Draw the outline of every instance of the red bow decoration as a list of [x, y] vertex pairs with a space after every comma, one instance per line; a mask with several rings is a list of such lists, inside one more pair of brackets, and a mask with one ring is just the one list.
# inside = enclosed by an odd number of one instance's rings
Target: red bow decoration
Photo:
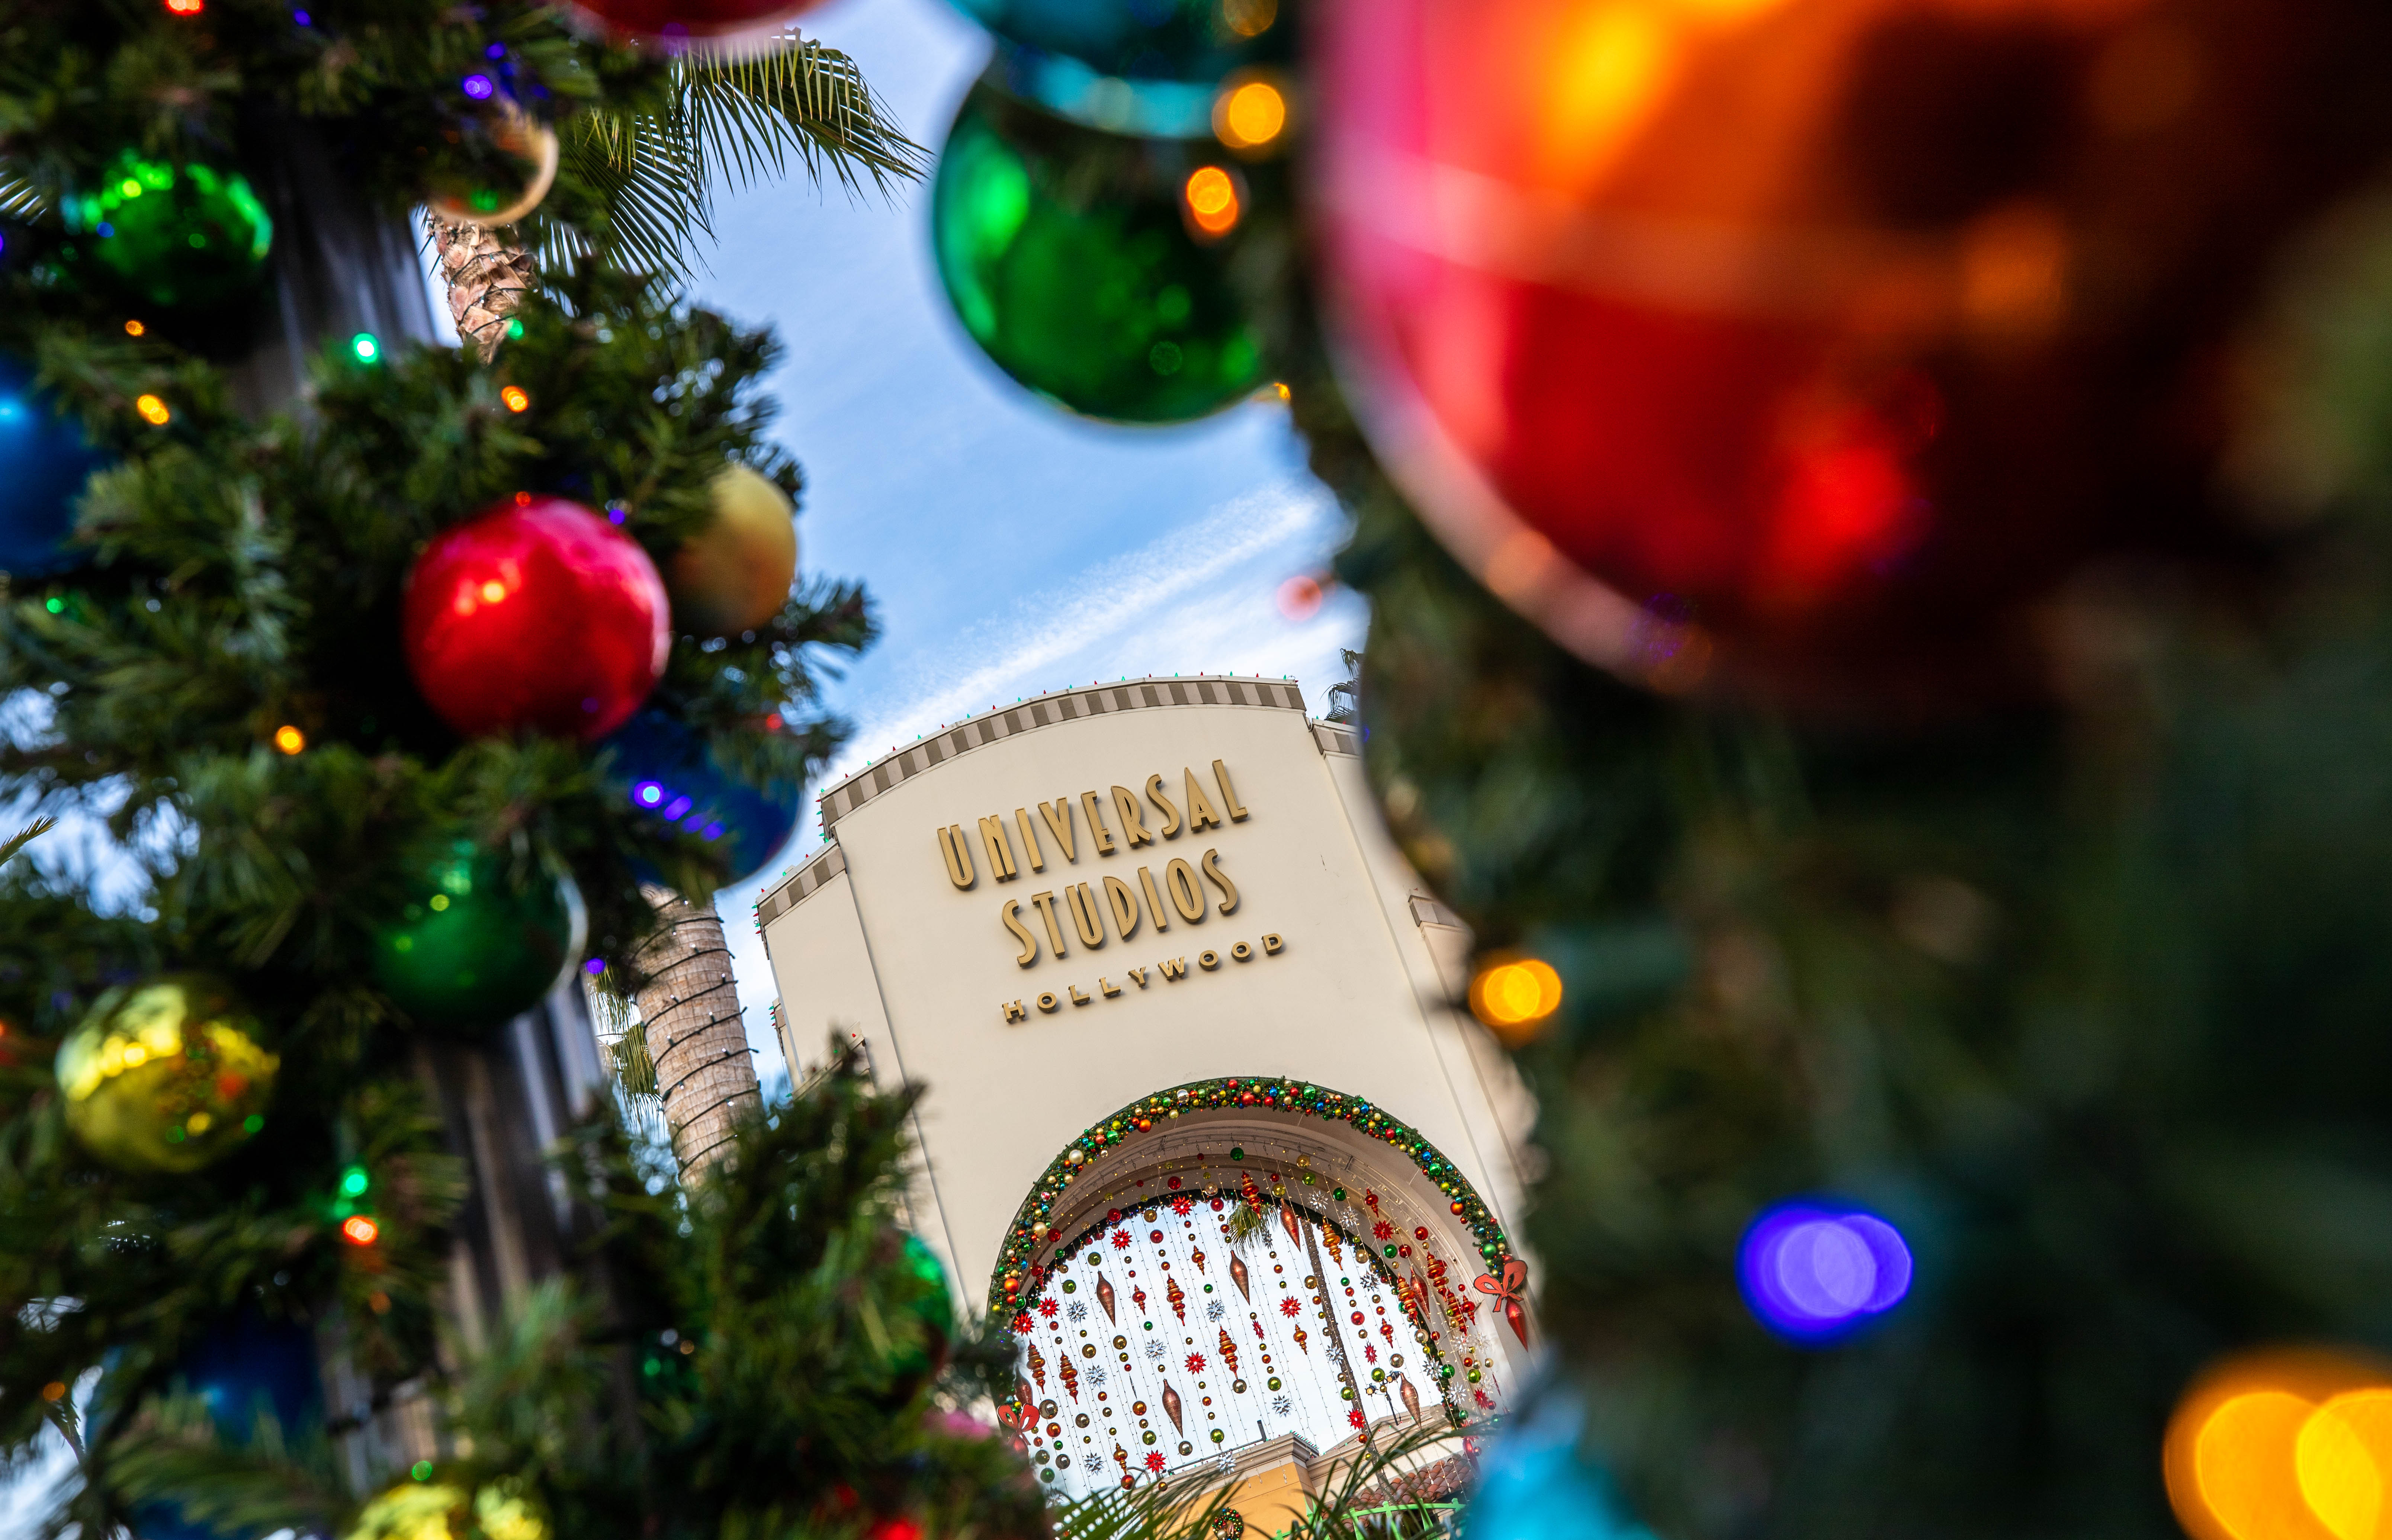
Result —
[[1473, 1284], [1478, 1291], [1493, 1296], [1502, 1302], [1505, 1317], [1525, 1349], [1528, 1344], [1526, 1311], [1519, 1296], [1528, 1282], [1528, 1271], [1525, 1263], [1517, 1258], [1506, 1258], [1500, 1275], [1493, 1274], [1479, 1275]]

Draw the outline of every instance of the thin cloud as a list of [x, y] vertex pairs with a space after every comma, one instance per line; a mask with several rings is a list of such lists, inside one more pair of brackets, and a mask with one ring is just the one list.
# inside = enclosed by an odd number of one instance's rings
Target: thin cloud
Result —
[[[826, 772], [825, 785], [894, 745], [1022, 693], [1057, 687], [1062, 663], [1085, 654], [1152, 655], [1165, 645], [1191, 662], [1219, 654], [1199, 642], [1221, 634], [1253, 636], [1251, 627], [1225, 628], [1216, 622], [1224, 607], [1263, 620], [1243, 604], [1224, 606], [1217, 589], [1232, 569], [1284, 550], [1293, 571], [1299, 552], [1315, 559], [1336, 532], [1336, 509], [1324, 488], [1293, 478], [1231, 500], [1192, 524], [1172, 531], [1135, 551], [1090, 564], [1072, 577], [1020, 600], [1000, 615], [982, 619], [941, 647], [942, 656], [982, 659], [965, 673], [922, 680], [917, 688], [880, 705], [859, 726], [854, 752]], [[1216, 590], [1187, 610], [1187, 623], [1172, 625], [1170, 606], [1207, 589]]]

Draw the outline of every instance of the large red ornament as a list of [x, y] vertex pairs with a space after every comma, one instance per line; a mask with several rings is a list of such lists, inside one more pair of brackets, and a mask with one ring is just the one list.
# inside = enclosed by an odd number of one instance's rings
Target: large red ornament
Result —
[[1900, 693], [1922, 703], [2025, 681], [2027, 607], [2087, 562], [2112, 553], [2231, 554], [2244, 548], [2216, 473], [2236, 436], [2233, 357], [2282, 249], [2381, 167], [2392, 140], [2392, 10], [2376, 0], [1322, 0], [1311, 71], [1327, 280], [1341, 362], [1376, 450], [1439, 537], [1491, 589], [1585, 658], [1631, 676], [1686, 685], [1710, 664], [1803, 696]]
[[568, 0], [568, 6], [610, 33], [669, 48], [691, 42], [718, 41], [750, 36], [777, 30], [784, 22], [819, 4], [821, 0]]
[[403, 633], [409, 666], [426, 701], [459, 732], [474, 737], [526, 731], [593, 742], [619, 725], [638, 708], [663, 672], [670, 645], [669, 601], [659, 575], [642, 547], [592, 511], [562, 498], [536, 498], [502, 506], [436, 537], [415, 562], [404, 595]]

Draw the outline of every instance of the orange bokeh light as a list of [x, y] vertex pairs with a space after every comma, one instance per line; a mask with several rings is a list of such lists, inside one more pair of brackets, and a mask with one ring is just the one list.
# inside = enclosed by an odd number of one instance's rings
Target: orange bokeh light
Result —
[[171, 13], [180, 16], [191, 16], [201, 14], [204, 8], [203, 0], [165, 0], [165, 6]]
[[1227, 84], [1216, 98], [1212, 122], [1216, 135], [1229, 149], [1241, 150], [1261, 149], [1277, 140], [1286, 129], [1289, 114], [1285, 94], [1269, 80], [1251, 78]]
[[1487, 960], [1474, 976], [1468, 995], [1473, 1015], [1509, 1045], [1516, 1046], [1534, 1038], [1562, 1003], [1563, 986], [1556, 969], [1534, 957], [1499, 956]]
[[163, 426], [172, 420], [172, 411], [161, 397], [152, 394], [145, 394], [138, 396], [135, 404], [136, 412], [147, 421], [153, 425]]
[[128, 336], [138, 338], [146, 334], [146, 324], [137, 319], [128, 319], [124, 324], [124, 330]]
[[500, 393], [502, 403], [511, 412], [521, 413], [528, 409], [530, 399], [527, 393], [521, 386], [510, 385], [503, 388]]
[[2302, 1351], [2256, 1353], [2233, 1360], [2206, 1374], [2181, 1400], [2167, 1430], [2164, 1450], [2165, 1484], [2178, 1518], [2194, 1540], [2382, 1540], [2392, 1529], [2392, 1367], [2346, 1353]]
[[294, 725], [285, 724], [277, 730], [273, 737], [274, 744], [283, 754], [295, 756], [304, 750], [306, 742], [303, 731]]
[[372, 1219], [361, 1214], [350, 1216], [341, 1224], [341, 1234], [351, 1244], [361, 1247], [372, 1245], [379, 1236], [379, 1227]]
[[1242, 212], [1236, 185], [1225, 168], [1208, 165], [1197, 168], [1187, 179], [1182, 195], [1191, 222], [1202, 232], [1212, 237], [1226, 234], [1237, 225]]

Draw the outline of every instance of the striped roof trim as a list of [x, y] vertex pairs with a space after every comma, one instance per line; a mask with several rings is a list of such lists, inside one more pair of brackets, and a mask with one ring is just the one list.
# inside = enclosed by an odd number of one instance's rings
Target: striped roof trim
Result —
[[[946, 730], [843, 779], [822, 795], [818, 803], [824, 835], [830, 836], [838, 819], [909, 779], [972, 749], [1027, 731], [1072, 720], [1138, 709], [1209, 705], [1306, 710], [1301, 690], [1295, 681], [1196, 676], [1095, 685], [1048, 693]], [[843, 854], [834, 842], [760, 899], [755, 913], [759, 929], [846, 869]]]

